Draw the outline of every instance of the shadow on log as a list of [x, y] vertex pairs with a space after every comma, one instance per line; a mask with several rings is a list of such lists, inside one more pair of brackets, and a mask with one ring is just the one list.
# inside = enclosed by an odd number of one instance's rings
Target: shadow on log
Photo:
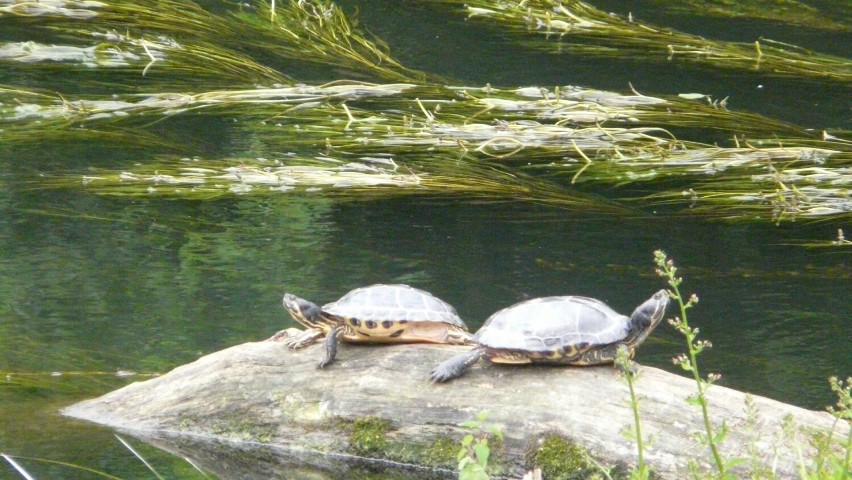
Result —
[[[313, 367], [323, 354], [321, 344], [293, 352], [277, 341], [242, 344], [204, 357], [157, 378], [135, 383], [95, 399], [80, 402], [62, 410], [65, 415], [117, 428], [167, 450], [181, 454], [223, 478], [340, 478], [340, 473], [353, 468], [390, 467], [437, 476], [452, 476], [460, 439], [469, 431], [457, 426], [482, 411], [490, 411], [489, 422], [500, 426], [506, 437], [491, 463], [500, 469], [499, 475], [518, 478], [530, 467], [529, 461], [543, 435], [558, 435], [582, 447], [602, 465], [630, 467], [636, 460], [636, 444], [622, 434], [633, 422], [627, 386], [613, 367], [509, 367], [480, 363], [461, 378], [446, 384], [430, 384], [426, 377], [433, 366], [471, 347], [438, 345], [346, 346], [335, 364], [323, 371]], [[645, 457], [659, 479], [687, 478], [690, 460], [709, 470], [710, 450], [693, 439], [703, 426], [699, 410], [684, 400], [696, 392], [693, 381], [652, 367], [642, 367], [635, 387], [640, 398], [643, 434], [655, 438]], [[716, 385], [709, 390], [710, 411], [715, 422], [726, 421], [731, 431], [721, 448], [725, 458], [746, 457], [752, 445], [763, 457], [762, 461], [781, 478], [796, 477], [796, 455], [781, 431], [786, 416], [808, 432], [799, 441], [806, 444], [812, 432], [836, 431], [835, 436], [845, 437], [849, 425], [835, 424], [832, 415], [803, 409], [754, 395], [760, 419], [749, 424], [743, 393]], [[810, 445], [798, 445], [808, 452]]]

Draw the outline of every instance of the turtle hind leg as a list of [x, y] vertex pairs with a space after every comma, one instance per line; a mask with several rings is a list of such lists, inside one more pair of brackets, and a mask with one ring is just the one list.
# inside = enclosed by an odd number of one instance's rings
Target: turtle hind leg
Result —
[[338, 327], [339, 328], [334, 328], [329, 331], [325, 338], [326, 353], [326, 357], [316, 365], [316, 368], [322, 369], [334, 362], [340, 337], [343, 333], [343, 329]]
[[455, 356], [443, 362], [430, 372], [430, 381], [439, 383], [445, 382], [458, 377], [479, 360], [484, 355], [484, 349], [478, 348]]

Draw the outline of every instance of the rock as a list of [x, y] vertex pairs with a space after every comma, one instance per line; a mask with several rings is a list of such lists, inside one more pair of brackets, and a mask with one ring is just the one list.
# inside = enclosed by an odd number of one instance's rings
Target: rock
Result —
[[[481, 362], [462, 377], [446, 384], [430, 384], [426, 377], [433, 366], [471, 347], [439, 345], [343, 346], [335, 364], [322, 371], [314, 367], [323, 354], [321, 344], [293, 352], [277, 341], [242, 344], [201, 358], [168, 373], [63, 409], [65, 415], [117, 428], [169, 450], [191, 458], [222, 478], [266, 478], [306, 466], [316, 467], [315, 475], [333, 477], [342, 469], [391, 466], [451, 475], [460, 439], [469, 431], [457, 425], [483, 411], [491, 412], [487, 422], [500, 426], [506, 438], [490, 463], [501, 467], [501, 474], [518, 479], [533, 466], [527, 463], [543, 437], [555, 435], [583, 448], [602, 465], [630, 467], [636, 460], [636, 444], [622, 434], [634, 424], [627, 385], [613, 367], [506, 367]], [[651, 367], [641, 367], [635, 386], [640, 399], [642, 436], [653, 435], [653, 443], [644, 456], [660, 479], [686, 478], [690, 460], [709, 471], [712, 459], [709, 449], [693, 438], [704, 429], [699, 408], [684, 401], [696, 391], [692, 380]], [[836, 429], [835, 435], [845, 439], [849, 427], [827, 413], [811, 411], [753, 395], [759, 417], [751, 423], [746, 412], [744, 393], [715, 385], [709, 391], [710, 413], [717, 426], [724, 418], [731, 430], [720, 451], [725, 458], [749, 457], [749, 451], [760, 452], [762, 462], [780, 478], [796, 477], [796, 455], [781, 430], [786, 417], [816, 433]], [[809, 433], [799, 435], [799, 446], [809, 453]]]

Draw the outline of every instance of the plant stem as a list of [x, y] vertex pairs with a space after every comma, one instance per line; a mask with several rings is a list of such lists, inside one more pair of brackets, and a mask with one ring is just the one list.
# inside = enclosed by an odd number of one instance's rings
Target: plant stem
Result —
[[710, 418], [706, 396], [706, 388], [708, 384], [705, 380], [701, 378], [697, 358], [699, 351], [696, 343], [697, 329], [692, 329], [689, 325], [686, 310], [692, 305], [692, 301], [684, 302], [679, 286], [681, 279], [675, 276], [676, 268], [671, 260], [666, 261], [665, 253], [658, 250], [655, 254], [661, 273], [667, 278], [672, 290], [671, 296], [677, 300], [680, 310], [680, 322], [679, 329], [686, 337], [688, 349], [688, 363], [697, 387], [697, 394], [696, 399], [701, 409], [705, 431], [707, 436], [707, 443], [710, 448], [720, 477], [726, 476], [726, 467], [716, 444], [716, 438]]
[[646, 466], [644, 460], [644, 450], [643, 439], [641, 430], [638, 400], [634, 391], [633, 374], [629, 372], [626, 374], [631, 400], [631, 404], [633, 412], [637, 447], [637, 468], [640, 478], [647, 478], [646, 471]]

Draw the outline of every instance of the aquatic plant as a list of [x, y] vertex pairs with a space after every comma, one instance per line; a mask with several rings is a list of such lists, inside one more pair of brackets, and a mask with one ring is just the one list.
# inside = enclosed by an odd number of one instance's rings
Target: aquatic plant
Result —
[[257, 58], [289, 59], [297, 64], [321, 64], [360, 72], [382, 80], [424, 80], [426, 75], [404, 67], [389, 54], [381, 44], [368, 39], [333, 2], [320, 0], [278, 2], [273, 13], [269, 3], [242, 4], [239, 8], [216, 14], [189, 0], [141, 0], [133, 2], [57, 2], [53, 5], [35, 4], [9, 5], [0, 11], [0, 16], [16, 17], [36, 28], [44, 28], [50, 35], [68, 41], [63, 45], [48, 45], [31, 42], [0, 43], [0, 60], [25, 62], [29, 70], [40, 68], [53, 71], [59, 68], [68, 71], [76, 66], [83, 71], [94, 67], [117, 69], [167, 79], [173, 85], [181, 79], [196, 84], [214, 81], [219, 85], [292, 84], [289, 74], [263, 64]]
[[[53, 125], [46, 133], [58, 139], [97, 137], [98, 132], [114, 132], [114, 138], [131, 137], [153, 119], [193, 114], [240, 115], [239, 136], [264, 159], [268, 151], [324, 149], [324, 154], [299, 155], [292, 152], [252, 172], [252, 166], [239, 173], [239, 165], [256, 163], [242, 159], [187, 165], [187, 161], [166, 163], [149, 161], [140, 169], [82, 175], [77, 178], [93, 192], [121, 195], [156, 194], [208, 198], [224, 193], [248, 193], [252, 186], [265, 184], [287, 190], [298, 182], [304, 187], [415, 186], [419, 192], [469, 193], [521, 198], [542, 203], [584, 205], [589, 210], [618, 211], [602, 202], [571, 201], [583, 196], [550, 180], [567, 177], [569, 184], [610, 185], [670, 185], [672, 179], [681, 179], [681, 186], [620, 201], [685, 206], [690, 214], [736, 218], [764, 218], [776, 221], [849, 215], [848, 170], [851, 164], [848, 144], [840, 140], [788, 139], [785, 145], [755, 139], [745, 146], [719, 147], [679, 140], [660, 127], [605, 126], [622, 118], [653, 119], [656, 113], [638, 107], [644, 105], [673, 106], [668, 100], [575, 89], [561, 91], [558, 97], [530, 98], [529, 89], [498, 91], [486, 88], [464, 90], [403, 84], [367, 84], [360, 82], [337, 82], [325, 85], [208, 92], [196, 94], [157, 94], [108, 99], [70, 100], [36, 92], [0, 91], [29, 101], [5, 108], [4, 115], [11, 124], [0, 133], [10, 143], [34, 141], [32, 122]], [[349, 165], [348, 179], [328, 168], [318, 173], [315, 167], [321, 162]], [[148, 144], [142, 129], [135, 141], [149, 147], [178, 148], [159, 138]], [[572, 116], [569, 123], [561, 112], [554, 123], [539, 121], [564, 109], [592, 117]], [[381, 171], [340, 158], [366, 159], [367, 164], [390, 166], [393, 171]], [[270, 172], [277, 162], [286, 161], [287, 171]], [[397, 167], [408, 169], [411, 175], [399, 174]], [[67, 179], [46, 184], [68, 184]], [[74, 127], [84, 121], [87, 128]]]
[[852, 67], [847, 59], [809, 51], [796, 46], [763, 38], [757, 39], [751, 44], [709, 40], [702, 37], [642, 23], [634, 20], [630, 14], [625, 18], [602, 11], [587, 3], [576, 0], [567, 1], [547, 0], [518, 0], [495, 3], [487, 0], [441, 0], [447, 3], [461, 4], [470, 18], [489, 21], [520, 36], [525, 46], [557, 53], [563, 52], [601, 56], [613, 56], [632, 59], [650, 59], [691, 62], [720, 68], [756, 71], [775, 76], [803, 76], [829, 79], [840, 82], [849, 82], [852, 78]]
[[[84, 186], [92, 193], [134, 196], [144, 195], [207, 199], [226, 194], [274, 194], [317, 190], [343, 198], [365, 198], [378, 192], [459, 195], [500, 200], [513, 198], [589, 211], [640, 215], [643, 207], [671, 206], [683, 214], [753, 221], [843, 220], [852, 215], [849, 188], [852, 149], [848, 140], [749, 113], [727, 110], [725, 101], [698, 94], [660, 97], [576, 87], [527, 87], [506, 89], [452, 86], [404, 67], [376, 40], [370, 40], [333, 2], [261, 2], [216, 14], [186, 0], [136, 2], [64, 2], [10, 5], [0, 13], [43, 30], [64, 43], [54, 47], [25, 41], [0, 45], [0, 60], [6, 64], [25, 62], [28, 70], [44, 72], [99, 72], [109, 75], [116, 91], [104, 92], [95, 84], [74, 95], [57, 94], [66, 75], [50, 75], [49, 89], [0, 85], [0, 141], [9, 146], [98, 140], [112, 148], [135, 146], [145, 153], [127, 167], [83, 173], [67, 171], [34, 179], [40, 188]], [[199, 157], [198, 149], [162, 134], [171, 119], [195, 119], [203, 115], [234, 118], [235, 148], [245, 150], [246, 155], [188, 165], [183, 159], [166, 161], [163, 152]], [[400, 83], [335, 82], [296, 85], [289, 75], [263, 63], [272, 56], [341, 67], [362, 76]], [[707, 144], [688, 140], [693, 130], [703, 136], [708, 129], [734, 133], [731, 146]], [[546, 5], [551, 15], [591, 8], [581, 3], [526, 2], [532, 16]], [[609, 200], [587, 193], [607, 188]]]
[[847, 24], [832, 17], [832, 13], [841, 11], [842, 5], [836, 2], [828, 2], [819, 7], [795, 0], [751, 0], [732, 2], [724, 0], [652, 0], [669, 13], [728, 19], [766, 20], [791, 25], [831, 31], [847, 32], [851, 29]]

